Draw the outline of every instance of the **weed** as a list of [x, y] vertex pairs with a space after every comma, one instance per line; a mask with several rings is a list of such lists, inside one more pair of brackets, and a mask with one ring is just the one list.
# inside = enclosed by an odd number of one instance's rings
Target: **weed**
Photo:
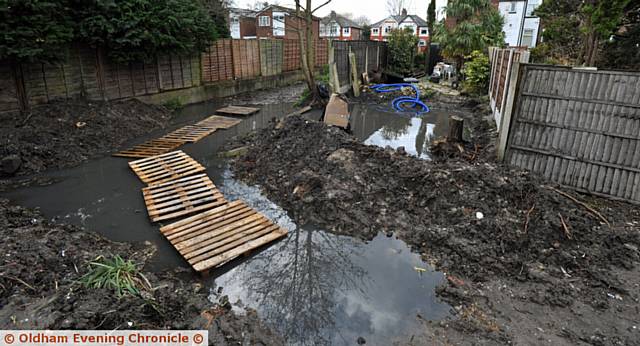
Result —
[[141, 295], [141, 289], [150, 288], [149, 282], [144, 275], [140, 272], [135, 263], [130, 260], [125, 260], [121, 257], [117, 255], [108, 258], [100, 256], [93, 261], [89, 263], [89, 272], [80, 279], [80, 283], [84, 286], [90, 288], [103, 288], [115, 290], [118, 298], [128, 294], [139, 296]]
[[174, 97], [170, 99], [169, 99], [163, 103], [163, 106], [174, 112], [183, 108], [184, 107], [184, 103], [181, 97]]

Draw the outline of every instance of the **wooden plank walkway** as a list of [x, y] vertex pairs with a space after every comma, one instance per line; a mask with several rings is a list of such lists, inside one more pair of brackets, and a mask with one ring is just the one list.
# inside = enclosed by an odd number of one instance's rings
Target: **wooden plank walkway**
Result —
[[121, 157], [144, 158], [164, 154], [176, 149], [187, 142], [192, 143], [196, 142], [211, 134], [219, 129], [227, 129], [240, 123], [243, 120], [215, 115], [204, 119], [195, 124], [184, 126], [169, 133], [159, 138], [150, 140], [114, 154], [113, 156]]
[[192, 214], [197, 212], [214, 208], [227, 203], [223, 196], [206, 174], [198, 174], [184, 178], [173, 180], [141, 189], [150, 219], [155, 222], [171, 219]]
[[174, 150], [185, 143], [184, 141], [167, 140], [167, 139], [162, 138], [150, 140], [114, 154], [113, 156], [123, 157], [140, 158], [144, 158], [158, 155], [166, 153]]
[[253, 114], [259, 111], [261, 109], [257, 108], [249, 107], [233, 106], [229, 106], [217, 110], [216, 113], [224, 115], [235, 115], [244, 116]]
[[221, 265], [252, 250], [285, 236], [288, 232], [272, 222], [264, 216], [251, 208], [241, 201], [234, 201], [221, 206], [159, 228], [163, 234], [196, 271], [202, 272]]
[[149, 185], [161, 183], [171, 180], [184, 177], [205, 171], [205, 167], [183, 152], [179, 150], [173, 152], [129, 162], [129, 166], [142, 181]]

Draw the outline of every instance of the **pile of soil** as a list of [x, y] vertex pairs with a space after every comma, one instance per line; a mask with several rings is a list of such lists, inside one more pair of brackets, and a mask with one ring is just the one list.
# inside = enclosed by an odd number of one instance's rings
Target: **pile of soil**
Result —
[[162, 106], [149, 105], [134, 99], [120, 101], [102, 102], [87, 102], [83, 101], [55, 102], [33, 109], [27, 116], [11, 113], [0, 114], [0, 137], [3, 141], [0, 151], [0, 160], [7, 162], [8, 168], [15, 168], [15, 163], [19, 163], [18, 170], [0, 168], [0, 177], [12, 175], [27, 175], [50, 169], [58, 169], [76, 165], [94, 157], [115, 151], [126, 141], [143, 135], [153, 130], [167, 126], [172, 114]]
[[[237, 159], [232, 166], [238, 178], [262, 187], [270, 199], [284, 207], [299, 224], [310, 222], [337, 233], [370, 240], [379, 232], [392, 233], [409, 244], [439, 269], [448, 273], [450, 284], [440, 290], [441, 295], [459, 310], [461, 319], [450, 325], [461, 335], [452, 342], [538, 342], [542, 340], [588, 340], [592, 342], [632, 344], [638, 340], [638, 331], [630, 326], [640, 308], [638, 303], [637, 264], [640, 260], [640, 214], [634, 206], [568, 192], [540, 180], [528, 172], [500, 165], [489, 159], [488, 146], [479, 155], [427, 162], [394, 150], [363, 145], [343, 131], [297, 117], [289, 117], [285, 121], [254, 135], [246, 155]], [[486, 129], [481, 115], [475, 116], [470, 112], [471, 131]], [[553, 328], [544, 325], [555, 312], [562, 319]], [[547, 307], [544, 312], [527, 318], [532, 305]], [[488, 133], [476, 133], [471, 136], [487, 144]], [[587, 208], [566, 196], [576, 197], [591, 207]], [[508, 302], [504, 297], [506, 288], [511, 289]], [[516, 321], [530, 321], [520, 327]]]
[[150, 246], [137, 246], [109, 241], [96, 234], [69, 225], [53, 224], [45, 220], [38, 212], [11, 204], [6, 200], [0, 199], [0, 236], [3, 240], [0, 244], [0, 329], [209, 329], [209, 344], [222, 345], [240, 344], [263, 345], [283, 344], [282, 339], [261, 324], [254, 310], [242, 315], [235, 314], [227, 303], [212, 304], [207, 298], [208, 294], [201, 283], [193, 280], [193, 276], [185, 273], [169, 272], [157, 274], [142, 271], [154, 289], [143, 291], [142, 296], [128, 295], [118, 298], [112, 290], [84, 288], [78, 281], [88, 270], [87, 263], [101, 256], [119, 255], [126, 259], [131, 259], [142, 266], [155, 250]]

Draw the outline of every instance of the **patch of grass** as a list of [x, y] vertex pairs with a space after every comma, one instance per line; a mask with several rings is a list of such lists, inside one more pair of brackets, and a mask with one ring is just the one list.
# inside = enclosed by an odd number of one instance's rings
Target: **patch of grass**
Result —
[[79, 280], [82, 285], [88, 288], [100, 288], [111, 289], [115, 291], [117, 296], [121, 297], [128, 294], [138, 296], [140, 296], [143, 289], [151, 289], [150, 284], [146, 277], [140, 272], [136, 264], [130, 260], [125, 260], [118, 255], [108, 258], [100, 256], [93, 261], [89, 263], [89, 272]]
[[304, 90], [294, 105], [294, 107], [300, 107], [304, 105], [308, 100], [311, 94], [308, 88], [305, 88]]
[[181, 97], [175, 97], [168, 100], [163, 103], [163, 106], [174, 112], [183, 108], [184, 107], [184, 103]]

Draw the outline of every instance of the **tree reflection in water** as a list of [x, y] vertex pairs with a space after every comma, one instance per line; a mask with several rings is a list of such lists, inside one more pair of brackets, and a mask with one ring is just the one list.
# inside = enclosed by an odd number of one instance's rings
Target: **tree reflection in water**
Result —
[[240, 284], [244, 286], [248, 292], [246, 299], [257, 302], [261, 318], [269, 322], [292, 343], [303, 345], [329, 344], [335, 339], [342, 339], [348, 344], [354, 340], [345, 340], [339, 335], [333, 335], [341, 329], [334, 328], [336, 312], [341, 308], [336, 300], [342, 294], [359, 294], [366, 300], [364, 287], [370, 284], [367, 274], [360, 266], [354, 264], [351, 259], [361, 253], [364, 243], [351, 238], [337, 236], [310, 228], [299, 228], [289, 233], [288, 237], [272, 248], [265, 251], [251, 259], [251, 265], [232, 277], [232, 283], [215, 282], [222, 286]]

